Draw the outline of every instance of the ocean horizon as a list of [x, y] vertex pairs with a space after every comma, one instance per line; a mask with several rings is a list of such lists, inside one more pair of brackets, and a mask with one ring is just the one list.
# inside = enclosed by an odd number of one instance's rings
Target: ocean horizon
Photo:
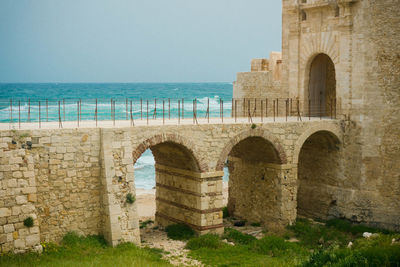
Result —
[[[191, 100], [197, 99], [199, 116], [204, 116], [207, 110], [207, 103], [210, 103], [210, 114], [218, 117], [219, 107], [219, 101], [225, 99], [226, 103], [224, 107], [227, 115], [230, 115], [232, 92], [232, 83], [225, 82], [161, 83], [153, 82], [149, 83], [0, 83], [0, 122], [6, 123], [10, 121], [10, 99], [12, 103], [12, 120], [16, 123], [20, 111], [22, 120], [27, 120], [29, 104], [30, 115], [29, 119], [32, 123], [38, 120], [39, 108], [39, 101], [47, 101], [47, 112], [44, 106], [46, 102], [42, 102], [42, 108], [40, 112], [43, 118], [48, 115], [50, 121], [58, 121], [58, 101], [65, 100], [65, 120], [76, 120], [76, 100], [82, 101], [82, 120], [93, 120], [93, 112], [96, 98], [98, 101], [99, 119], [110, 119], [110, 99], [114, 99], [116, 103], [116, 113], [120, 115], [121, 119], [125, 119], [126, 99], [132, 100], [134, 105], [133, 112], [134, 119], [138, 119], [140, 115], [139, 99], [147, 100], [162, 99], [172, 99], [171, 109], [172, 117], [177, 114], [177, 99], [185, 99], [186, 103], [184, 110], [188, 115], [192, 110]], [[146, 150], [135, 164], [135, 184], [137, 188], [150, 189], [155, 186], [155, 177], [154, 158], [150, 150]], [[149, 107], [149, 112], [154, 112], [155, 105], [151, 100]], [[228, 171], [225, 167], [224, 181], [228, 180]], [[156, 103], [158, 113], [162, 103]]]

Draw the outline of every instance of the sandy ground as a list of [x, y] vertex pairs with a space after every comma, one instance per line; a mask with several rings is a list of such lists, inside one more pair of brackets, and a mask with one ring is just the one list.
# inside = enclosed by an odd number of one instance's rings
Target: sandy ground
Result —
[[[167, 253], [163, 253], [163, 258], [169, 261], [171, 264], [179, 266], [203, 266], [201, 262], [190, 258], [188, 255], [189, 251], [185, 249], [186, 242], [169, 239], [166, 233], [153, 224], [155, 223], [149, 223], [140, 230], [141, 234], [142, 246], [145, 247], [155, 248], [164, 250]], [[155, 199], [155, 189], [136, 189], [136, 200], [140, 221], [141, 223], [149, 220], [154, 221], [154, 217], [156, 208]], [[224, 198], [224, 207], [227, 203], [228, 195], [228, 183], [224, 182], [223, 190]]]

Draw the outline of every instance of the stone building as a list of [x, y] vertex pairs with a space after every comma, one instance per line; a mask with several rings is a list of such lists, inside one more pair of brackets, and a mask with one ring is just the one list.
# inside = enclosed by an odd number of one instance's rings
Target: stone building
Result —
[[[324, 219], [334, 217], [400, 231], [400, 5], [398, 0], [283, 0], [282, 54], [273, 52], [268, 59], [252, 60], [251, 72], [238, 74], [233, 94], [236, 99], [233, 103], [235, 118], [223, 121], [179, 124], [131, 125], [126, 121], [115, 128], [111, 122], [104, 127], [90, 126], [55, 128], [34, 129], [33, 122], [26, 130], [8, 129], [10, 125], [0, 125], [0, 239], [0, 253], [11, 251], [22, 252], [34, 249], [40, 250], [40, 242], [57, 242], [70, 230], [85, 235], [101, 233], [112, 246], [124, 242], [141, 243], [136, 202], [128, 201], [128, 194], [136, 195], [133, 164], [146, 149], [151, 149], [156, 160], [156, 222], [163, 226], [173, 223], [185, 223], [200, 233], [223, 232], [222, 209], [222, 179], [224, 166], [227, 162], [230, 174], [228, 209], [237, 217], [260, 223], [267, 228], [280, 228], [295, 222], [297, 216]], [[236, 120], [236, 116], [257, 116], [253, 126], [246, 119]], [[282, 116], [282, 110], [293, 119], [272, 120], [271, 116]], [[24, 221], [30, 217], [34, 220], [30, 228]], [[271, 118], [262, 121], [263, 115]]]
[[400, 224], [400, 16], [400, 2], [396, 0], [282, 0], [282, 56], [277, 53], [271, 54], [270, 59], [258, 59], [252, 61], [250, 73], [238, 73], [237, 81], [234, 85], [234, 97], [241, 98], [281, 99], [292, 98], [298, 99], [300, 112], [306, 116], [326, 116], [335, 109], [340, 116], [344, 134], [341, 149], [331, 148], [322, 144], [329, 138], [322, 133], [314, 136], [304, 144], [303, 151], [299, 157], [297, 211], [299, 215], [323, 219], [331, 217], [340, 217], [381, 227], [399, 230]]

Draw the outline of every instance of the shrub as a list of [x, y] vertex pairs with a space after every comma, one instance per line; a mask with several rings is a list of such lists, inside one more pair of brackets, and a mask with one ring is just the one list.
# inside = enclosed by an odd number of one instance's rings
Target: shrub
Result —
[[251, 226], [256, 227], [260, 227], [261, 225], [262, 224], [258, 222], [254, 222], [250, 224]]
[[66, 247], [82, 248], [83, 247], [106, 247], [107, 245], [107, 241], [101, 236], [96, 235], [86, 236], [82, 236], [78, 234], [75, 232], [69, 232], [63, 237], [62, 242], [62, 244]]
[[29, 217], [26, 218], [23, 222], [24, 226], [29, 227], [27, 228], [33, 227], [34, 223], [34, 222], [33, 218], [29, 216]]
[[223, 244], [220, 239], [218, 235], [212, 234], [207, 234], [189, 240], [186, 246], [187, 249], [194, 250], [202, 248], [217, 249], [223, 246]]
[[146, 228], [148, 224], [150, 224], [154, 223], [154, 221], [149, 219], [150, 220], [143, 221], [145, 222], [140, 222], [140, 229]]
[[257, 126], [257, 125], [253, 123], [251, 126], [251, 129], [255, 129]]
[[228, 218], [229, 216], [229, 212], [227, 207], [224, 207], [222, 211], [223, 211], [223, 218]]
[[170, 225], [165, 228], [168, 237], [174, 240], [188, 240], [193, 237], [195, 236], [195, 232], [188, 226], [183, 224], [172, 224], [174, 225]]
[[254, 236], [246, 234], [241, 233], [241, 232], [231, 228], [225, 228], [224, 234], [223, 237], [224, 238], [231, 242], [233, 242], [236, 244], [248, 245], [249, 244], [256, 240], [256, 239]]
[[287, 252], [300, 252], [301, 249], [297, 244], [285, 241], [283, 238], [275, 236], [267, 236], [257, 241], [256, 241], [251, 244], [251, 249], [256, 252], [262, 254], [275, 256], [279, 256], [284, 255], [289, 253]]
[[136, 199], [134, 198], [136, 197], [131, 194], [133, 193], [128, 193], [126, 196], [126, 202], [130, 204], [133, 204], [134, 203]]

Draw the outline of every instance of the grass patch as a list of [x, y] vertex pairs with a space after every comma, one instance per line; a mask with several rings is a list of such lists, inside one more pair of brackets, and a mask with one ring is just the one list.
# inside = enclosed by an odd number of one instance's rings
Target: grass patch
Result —
[[303, 264], [304, 267], [319, 266], [380, 266], [384, 267], [395, 266], [400, 266], [400, 245], [391, 244], [391, 240], [396, 236], [392, 235], [382, 235], [377, 237], [367, 239], [363, 238], [358, 239], [354, 242], [354, 246], [350, 249], [346, 248], [333, 247], [323, 250], [319, 250], [312, 254], [308, 261]]
[[283, 238], [276, 236], [267, 236], [263, 238], [252, 243], [250, 247], [251, 249], [260, 254], [270, 255], [274, 257], [277, 257], [285, 255], [307, 255], [307, 251], [298, 244], [285, 241]]
[[142, 249], [137, 247], [133, 244], [129, 243], [122, 244], [114, 248], [107, 245], [104, 239], [99, 236], [93, 236], [83, 237], [73, 233], [68, 233], [63, 239], [60, 245], [56, 245], [51, 243], [44, 244], [44, 252], [40, 255], [35, 253], [17, 254], [7, 254], [0, 256], [0, 266], [14, 267], [37, 266], [55, 266], [59, 267], [80, 266], [136, 266], [140, 267], [155, 266], [173, 266], [161, 259], [161, 252], [148, 249]]
[[336, 244], [340, 246], [344, 246], [348, 244], [353, 238], [352, 236], [337, 229], [332, 227], [327, 227], [322, 224], [312, 224], [309, 220], [305, 219], [298, 219], [294, 225], [288, 227], [289, 230], [293, 231], [296, 238], [299, 239], [301, 244], [309, 248], [317, 248], [322, 247], [326, 248]]
[[172, 239], [175, 240], [188, 240], [196, 235], [193, 229], [192, 230], [189, 226], [182, 224], [174, 224], [166, 227], [165, 230], [167, 232], [167, 236]]
[[190, 239], [186, 245], [186, 248], [191, 250], [195, 250], [203, 248], [213, 249], [217, 249], [222, 247], [225, 244], [219, 239], [221, 238], [217, 235], [211, 234], [207, 234], [194, 238]]
[[226, 239], [231, 242], [233, 242], [236, 244], [247, 245], [255, 241], [256, 239], [255, 237], [247, 234], [244, 234], [237, 230], [230, 228], [225, 228], [223, 237], [222, 238]]
[[250, 224], [251, 226], [256, 227], [260, 227], [261, 225], [262, 224], [258, 222], [254, 222]]
[[379, 233], [390, 234], [393, 232], [386, 230], [380, 229], [367, 226], [360, 224], [352, 224], [350, 221], [342, 219], [331, 219], [326, 222], [326, 226], [331, 227], [332, 227], [343, 232], [352, 233], [350, 234], [357, 235], [362, 235], [362, 233], [366, 232], [375, 233]]

